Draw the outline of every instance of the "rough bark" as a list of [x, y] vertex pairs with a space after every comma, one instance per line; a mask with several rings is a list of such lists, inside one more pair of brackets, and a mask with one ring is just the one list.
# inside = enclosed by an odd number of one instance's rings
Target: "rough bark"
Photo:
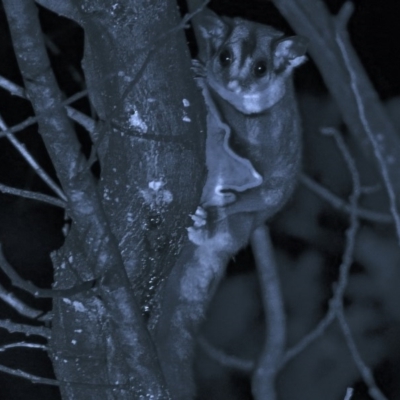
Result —
[[[204, 109], [201, 97], [191, 76], [190, 61], [176, 5], [174, 1], [98, 1], [71, 1], [64, 9], [85, 29], [85, 51], [84, 68], [90, 99], [99, 116], [99, 134], [95, 143], [101, 167], [101, 180], [97, 184], [80, 152], [79, 145], [68, 122], [64, 120], [57, 125], [57, 118], [67, 118], [60, 105], [60, 96], [49, 92], [47, 107], [54, 110], [53, 126], [45, 126], [46, 118], [41, 119], [40, 129], [69, 203], [69, 213], [73, 221], [72, 228], [62, 249], [53, 255], [56, 288], [66, 288], [90, 279], [96, 279], [96, 289], [67, 298], [55, 300], [52, 341], [52, 357], [57, 377], [61, 382], [61, 392], [64, 399], [130, 399], [148, 395], [161, 399], [167, 398], [154, 349], [144, 323], [146, 316], [157, 307], [156, 294], [173, 265], [186, 234], [185, 227], [199, 200], [204, 172]], [[13, 17], [9, 19], [11, 30], [21, 28], [21, 21], [27, 25], [35, 11], [31, 1], [3, 1]], [[41, 66], [36, 72], [28, 64], [20, 70], [31, 71], [32, 76], [24, 76], [26, 88], [33, 103], [35, 95], [40, 103], [41, 91], [47, 90], [46, 82], [40, 80], [48, 71]], [[36, 52], [37, 43], [33, 41], [27, 54], [26, 38], [14, 32], [13, 37], [21, 36], [20, 63], [29, 62], [29, 51]], [[40, 40], [40, 31], [33, 30], [24, 32]], [[36, 56], [45, 58], [44, 48]]]

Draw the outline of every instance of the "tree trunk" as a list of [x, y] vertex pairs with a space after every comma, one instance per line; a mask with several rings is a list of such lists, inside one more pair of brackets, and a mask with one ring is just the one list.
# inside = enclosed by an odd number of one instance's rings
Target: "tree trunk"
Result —
[[[81, 214], [75, 218], [74, 206], [85, 191], [75, 191], [71, 181], [59, 172], [57, 161], [68, 149], [51, 150], [57, 147], [57, 138], [44, 138], [69, 201], [72, 227], [64, 245], [53, 257], [55, 272], [55, 287], [65, 289], [94, 278], [96, 286], [93, 290], [54, 300], [54, 312], [51, 354], [63, 399], [130, 399], [150, 395], [154, 398], [165, 399], [166, 394], [154, 347], [133, 320], [147, 317], [158, 309], [157, 294], [163, 281], [168, 275], [186, 237], [185, 227], [189, 224], [189, 216], [198, 204], [203, 184], [204, 171], [205, 111], [200, 93], [196, 88], [190, 69], [190, 58], [175, 1], [166, 0], [154, 2], [131, 0], [115, 2], [106, 0], [61, 2], [44, 0], [39, 3], [78, 22], [85, 30], [84, 70], [90, 99], [99, 117], [97, 134], [92, 138], [99, 157], [100, 180], [94, 193], [85, 193], [100, 198], [107, 226], [111, 228], [111, 237], [98, 232], [98, 226], [91, 223], [82, 223]], [[107, 246], [115, 237], [126, 273], [116, 273], [113, 262], [107, 262]], [[134, 352], [128, 351], [125, 341], [133, 325], [131, 345], [138, 341]], [[73, 179], [84, 181], [90, 166], [88, 162]], [[135, 308], [128, 300], [132, 295], [141, 308]], [[93, 212], [90, 203], [86, 203], [88, 214]], [[146, 362], [146, 368], [141, 368], [140, 362]]]

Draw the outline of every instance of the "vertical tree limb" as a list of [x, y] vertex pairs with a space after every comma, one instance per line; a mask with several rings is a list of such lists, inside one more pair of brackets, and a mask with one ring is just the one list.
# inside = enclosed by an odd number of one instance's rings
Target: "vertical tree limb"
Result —
[[265, 313], [267, 331], [263, 350], [252, 377], [252, 389], [255, 399], [260, 400], [273, 400], [277, 399], [275, 388], [275, 379], [279, 369], [284, 350], [286, 338], [286, 323], [284, 307], [277, 269], [277, 267], [274, 257], [274, 250], [270, 239], [269, 230], [266, 225], [261, 225], [252, 233], [251, 240], [251, 244], [258, 272], [262, 295], [262, 299]]
[[39, 129], [54, 165], [68, 201], [68, 209], [77, 229], [87, 256], [91, 255], [87, 260], [95, 276], [104, 275], [101, 287], [101, 295], [111, 320], [114, 344], [126, 357], [120, 368], [128, 366], [129, 390], [132, 395], [142, 393], [158, 399], [168, 398], [153, 346], [141, 315], [140, 309], [132, 293], [128, 278], [119, 252], [117, 242], [111, 233], [94, 179], [86, 167], [86, 161], [80, 150], [80, 145], [72, 128], [65, 111], [61, 105], [62, 98], [50, 66], [41, 32], [36, 8], [32, 0], [3, 0], [18, 62], [24, 81], [26, 90], [36, 113], [51, 109], [53, 113], [39, 120]]

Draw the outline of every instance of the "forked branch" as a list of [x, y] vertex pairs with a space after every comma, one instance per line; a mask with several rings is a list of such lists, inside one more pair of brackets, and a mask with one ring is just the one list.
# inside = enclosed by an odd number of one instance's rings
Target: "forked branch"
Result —
[[296, 32], [309, 38], [310, 42], [309, 51], [318, 67], [329, 90], [336, 102], [350, 131], [360, 143], [366, 138], [370, 144], [390, 200], [390, 209], [395, 225], [399, 242], [400, 242], [400, 218], [399, 214], [400, 182], [397, 175], [400, 168], [400, 139], [397, 133], [388, 117], [378, 96], [367, 76], [365, 71], [349, 41], [346, 25], [352, 11], [352, 3], [346, 3], [337, 18], [331, 16], [324, 3], [320, 0], [273, 0], [275, 5], [292, 26]]

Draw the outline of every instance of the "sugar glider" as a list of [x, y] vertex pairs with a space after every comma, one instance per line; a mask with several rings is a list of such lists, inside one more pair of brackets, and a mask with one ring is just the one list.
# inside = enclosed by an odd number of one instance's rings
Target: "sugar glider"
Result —
[[307, 40], [298, 36], [286, 37], [274, 28], [239, 18], [221, 18], [209, 10], [204, 10], [197, 19], [195, 29], [198, 33], [199, 53], [194, 68], [208, 108], [206, 157], [208, 170], [208, 177], [204, 188], [200, 206], [193, 217], [194, 226], [189, 229], [189, 242], [183, 249], [166, 283], [162, 307], [154, 332], [162, 367], [173, 398], [179, 400], [187, 400], [195, 398], [195, 388], [192, 370], [195, 336], [204, 317], [207, 305], [223, 275], [229, 259], [248, 243], [252, 231], [282, 208], [294, 189], [300, 162], [301, 148], [301, 126], [293, 89], [292, 74], [295, 68], [304, 62]]

